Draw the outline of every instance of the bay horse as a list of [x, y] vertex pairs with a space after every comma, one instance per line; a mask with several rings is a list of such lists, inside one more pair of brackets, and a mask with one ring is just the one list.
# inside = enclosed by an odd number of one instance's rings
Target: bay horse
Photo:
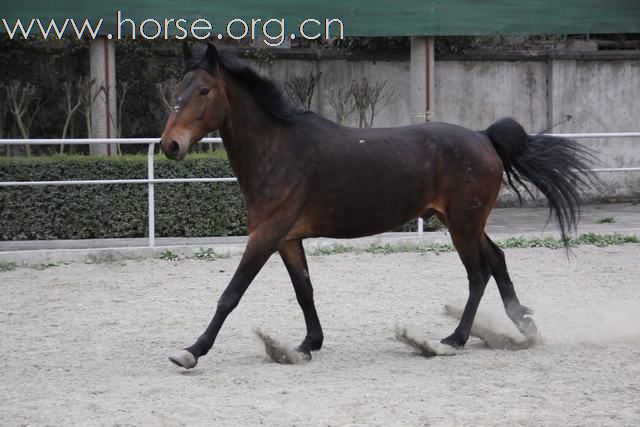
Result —
[[413, 219], [436, 215], [446, 226], [468, 276], [469, 297], [457, 328], [440, 343], [458, 349], [467, 342], [476, 312], [490, 276], [495, 279], [507, 314], [524, 336], [531, 337], [538, 333], [530, 310], [520, 303], [508, 273], [503, 252], [483, 230], [495, 202], [505, 174], [509, 185], [518, 192], [515, 183], [529, 181], [545, 195], [565, 241], [578, 221], [580, 188], [589, 183], [590, 151], [571, 140], [541, 134], [531, 137], [514, 119], [501, 119], [481, 132], [454, 125], [434, 122], [393, 128], [352, 128], [339, 125], [317, 114], [296, 108], [274, 82], [262, 77], [227, 51], [206, 42], [192, 47], [182, 46], [186, 73], [176, 88], [177, 104], [168, 119], [161, 137], [161, 149], [169, 159], [180, 160], [185, 157], [190, 147], [210, 132], [219, 130], [231, 165], [248, 208], [248, 240], [245, 251], [229, 284], [220, 297], [213, 318], [204, 332], [192, 345], [169, 356], [171, 362], [188, 369], [196, 366], [198, 359], [210, 350], [226, 318], [236, 307], [254, 278], [272, 254], [278, 251], [287, 269], [306, 324], [306, 336], [296, 350], [308, 360], [323, 344], [323, 333], [314, 302], [313, 291], [302, 241], [311, 237], [355, 238], [389, 231]]

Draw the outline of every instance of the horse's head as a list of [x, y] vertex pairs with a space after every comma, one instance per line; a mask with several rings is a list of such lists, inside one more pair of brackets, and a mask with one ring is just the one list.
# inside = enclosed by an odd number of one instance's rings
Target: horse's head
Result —
[[228, 105], [217, 49], [211, 42], [196, 46], [192, 49], [185, 43], [183, 47], [183, 54], [185, 65], [185, 74], [182, 80], [176, 85], [176, 104], [168, 119], [162, 134], [160, 146], [167, 157], [176, 160], [182, 160], [186, 155], [190, 146], [197, 142], [210, 132], [220, 128], [225, 118]]

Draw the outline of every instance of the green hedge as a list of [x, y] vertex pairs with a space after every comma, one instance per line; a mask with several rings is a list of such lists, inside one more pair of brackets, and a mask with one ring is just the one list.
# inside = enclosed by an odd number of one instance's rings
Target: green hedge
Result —
[[[19, 187], [0, 187], [0, 240], [34, 240], [145, 237], [147, 233], [147, 184], [129, 185], [86, 185]], [[192, 183], [180, 184], [164, 183], [155, 185], [156, 214], [156, 237], [192, 237], [246, 235], [246, 205], [236, 183]], [[147, 178], [146, 156], [128, 156], [112, 157], [64, 156], [21, 158], [0, 158], [0, 181], [31, 181], [95, 179], [134, 179]], [[229, 163], [223, 155], [215, 154], [192, 154], [182, 162], [171, 161], [161, 156], [156, 156], [155, 173], [156, 178], [223, 177], [233, 176]], [[412, 221], [395, 231], [416, 231], [416, 221]], [[429, 222], [426, 229], [438, 228], [438, 224]]]
[[[147, 236], [147, 184], [130, 185], [84, 185], [0, 188], [0, 240], [112, 238]], [[172, 184], [155, 185], [156, 215], [156, 235], [162, 237], [184, 237], [241, 235], [246, 234], [246, 206], [236, 183], [204, 183]], [[74, 156], [55, 156], [53, 157], [11, 158], [0, 159], [0, 181], [28, 181], [91, 179], [126, 179], [147, 178], [146, 156], [98, 157]], [[155, 165], [155, 176], [159, 178], [198, 177], [230, 177], [232, 173], [228, 161], [220, 156], [202, 155], [191, 155], [180, 164], [158, 156]]]

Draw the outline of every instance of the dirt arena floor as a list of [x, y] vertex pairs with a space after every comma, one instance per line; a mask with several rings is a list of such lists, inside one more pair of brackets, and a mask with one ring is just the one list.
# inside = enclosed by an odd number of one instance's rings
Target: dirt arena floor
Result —
[[[258, 327], [293, 347], [304, 337], [304, 323], [285, 270], [279, 258], [271, 258], [224, 327], [213, 350], [191, 371], [180, 370], [165, 355], [188, 344], [202, 332], [239, 259], [162, 261], [152, 260], [96, 264], [73, 263], [40, 270], [22, 268], [0, 273], [0, 318], [2, 361], [0, 368], [0, 425], [277, 425], [506, 425], [640, 425], [640, 244], [601, 248], [580, 246], [568, 262], [562, 250], [536, 249], [506, 250], [508, 264], [522, 302], [534, 309], [543, 343], [531, 349], [518, 351], [490, 350], [474, 337], [463, 352], [453, 357], [421, 358], [393, 338], [396, 325], [408, 325], [425, 339], [442, 338], [454, 330], [456, 322], [444, 314], [444, 304], [463, 305], [467, 290], [465, 274], [456, 254], [346, 254], [309, 257], [318, 310], [325, 332], [325, 346], [308, 364], [284, 366], [269, 362], [253, 330]], [[480, 309], [479, 317], [507, 335], [517, 333], [504, 314], [495, 285], [491, 280]]]

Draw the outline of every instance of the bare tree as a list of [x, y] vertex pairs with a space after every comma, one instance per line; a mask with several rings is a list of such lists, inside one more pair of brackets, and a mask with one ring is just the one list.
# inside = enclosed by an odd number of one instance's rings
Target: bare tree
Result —
[[362, 78], [360, 82], [353, 82], [351, 89], [355, 104], [355, 108], [358, 112], [359, 116], [359, 127], [372, 127], [375, 117], [378, 112], [377, 107], [385, 105], [393, 94], [394, 91], [386, 89], [387, 81], [378, 82], [372, 85], [366, 78]]
[[82, 84], [79, 88], [82, 100], [80, 110], [79, 108], [80, 113], [84, 116], [86, 125], [87, 135], [88, 136], [92, 135], [91, 116], [91, 112], [93, 103], [95, 102], [101, 92], [101, 90], [96, 91], [96, 93], [92, 95], [93, 86], [95, 85], [95, 79], [91, 79], [89, 80], [82, 80]]
[[[114, 118], [109, 107], [107, 108], [107, 112], [109, 116], [111, 123], [114, 123], [114, 119], [116, 124], [115, 129], [116, 134], [115, 137], [118, 138], [122, 137], [123, 121], [123, 117], [124, 107], [126, 100], [126, 96], [128, 92], [129, 88], [129, 82], [123, 81], [119, 81], [116, 85], [116, 117]], [[122, 154], [120, 144], [116, 144], [116, 150], [117, 154]], [[106, 93], [109, 89], [103, 85], [101, 86], [102, 90]]]
[[[23, 139], [28, 139], [32, 124], [43, 103], [38, 93], [38, 87], [30, 83], [25, 83], [15, 80], [10, 82], [5, 89], [7, 96], [9, 112], [14, 116], [16, 125], [20, 134]], [[25, 145], [27, 157], [30, 157], [31, 153], [30, 145]]]
[[71, 126], [75, 114], [82, 105], [82, 93], [77, 89], [81, 83], [80, 81], [74, 83], [64, 82], [62, 86], [65, 95], [63, 108], [65, 113], [65, 121], [63, 125], [62, 134], [61, 138], [65, 139]]
[[124, 107], [126, 99], [127, 94], [129, 89], [129, 82], [122, 81], [119, 85], [117, 92], [117, 128], [117, 137], [122, 137], [123, 133], [122, 131], [123, 129]]
[[285, 91], [289, 97], [298, 107], [307, 109], [308, 111], [311, 107], [311, 103], [315, 90], [320, 78], [321, 74], [320, 72], [317, 73], [311, 72], [306, 76], [296, 76], [285, 82], [284, 87]]
[[[63, 107], [65, 114], [65, 120], [62, 131], [61, 139], [66, 139], [70, 129], [72, 128], [73, 120], [76, 113], [82, 105], [84, 79], [82, 78], [75, 83], [68, 82], [64, 82], [62, 86], [64, 93], [64, 102]], [[60, 144], [60, 154], [64, 153], [64, 144]]]
[[337, 123], [342, 124], [355, 110], [356, 106], [354, 98], [352, 95], [352, 85], [331, 90], [329, 96], [329, 103], [334, 109]]
[[[7, 112], [7, 108], [6, 85], [0, 83], [0, 138], [4, 138], [5, 127], [6, 125], [5, 121]], [[10, 153], [9, 146], [7, 145], [5, 149], [5, 155], [9, 157]]]
[[160, 82], [155, 83], [155, 87], [160, 101], [164, 109], [167, 113], [171, 113], [176, 105], [175, 88], [177, 84], [177, 80], [175, 78], [171, 78]]

